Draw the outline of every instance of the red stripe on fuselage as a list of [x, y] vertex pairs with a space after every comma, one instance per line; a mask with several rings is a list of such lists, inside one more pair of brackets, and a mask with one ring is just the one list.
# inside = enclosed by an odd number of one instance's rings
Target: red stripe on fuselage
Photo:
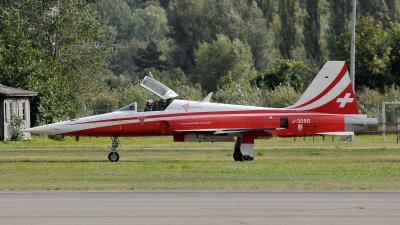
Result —
[[[227, 111], [216, 111], [208, 112], [178, 113], [164, 114], [150, 115], [146, 115], [146, 120], [148, 120], [143, 122], [148, 123], [147, 121], [153, 119], [164, 120], [168, 120], [168, 118], [175, 118], [178, 120], [182, 120], [188, 117], [199, 116], [199, 118], [213, 116], [213, 115], [218, 116], [232, 115], [233, 116], [254, 116], [254, 114], [258, 114], [261, 116], [265, 116], [265, 119], [269, 119], [266, 117], [286, 117], [296, 115], [302, 115], [302, 113], [294, 109], [267, 109], [265, 110], [259, 110]], [[84, 125], [98, 123], [98, 124], [110, 122], [124, 122], [139, 119], [135, 116], [131, 117], [119, 118], [114, 119], [102, 120], [97, 120], [77, 123], [69, 124], [63, 126]], [[309, 113], [308, 111], [304, 111], [304, 113], [307, 113], [306, 116], [313, 116], [314, 114], [319, 115], [328, 115], [330, 114]], [[105, 127], [119, 125], [118, 123], [113, 125], [109, 125]], [[225, 120], [230, 120], [226, 117], [224, 117]]]
[[[200, 116], [198, 117], [213, 115], [226, 115], [233, 114], [231, 115], [262, 114], [283, 114], [279, 116], [285, 116], [284, 113], [299, 113], [298, 111], [291, 109], [265, 109], [263, 110], [246, 110], [238, 111], [240, 110], [230, 111], [219, 111], [197, 112], [189, 112], [173, 113], [161, 114], [149, 115], [145, 115], [146, 120], [153, 119], [157, 119], [164, 118], [166, 119], [172, 117], [181, 117]], [[81, 125], [99, 123], [116, 122], [123, 121], [136, 120], [144, 114], [140, 114], [142, 115], [128, 117], [124, 117], [112, 119], [105, 119], [107, 120], [102, 119], [90, 121], [80, 122], [70, 124], [66, 124], [62, 126]], [[86, 119], [85, 117], [81, 120]]]
[[[74, 136], [139, 136], [149, 136], [166, 135], [196, 133], [207, 133], [211, 134], [215, 131], [221, 129], [233, 130], [238, 129], [244, 129], [253, 130], [249, 134], [254, 133], [254, 130], [265, 128], [276, 128], [280, 127], [280, 118], [285, 117], [282, 115], [271, 114], [261, 115], [235, 115], [231, 115], [203, 118], [199, 117], [189, 118], [172, 118], [164, 120], [149, 121], [142, 124], [140, 122], [124, 123], [107, 126], [102, 126], [94, 128], [84, 129], [66, 133], [59, 135]], [[282, 137], [305, 136], [310, 136], [319, 133], [337, 131], [345, 131], [344, 116], [340, 115], [321, 114], [311, 113], [298, 113], [294, 114], [286, 115], [289, 121], [289, 125], [288, 129], [273, 131], [269, 132]]]

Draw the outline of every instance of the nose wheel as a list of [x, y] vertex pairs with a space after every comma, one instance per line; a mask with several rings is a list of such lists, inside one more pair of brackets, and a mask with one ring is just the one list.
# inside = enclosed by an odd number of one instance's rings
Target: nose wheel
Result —
[[116, 150], [119, 145], [118, 137], [111, 137], [112, 142], [111, 151], [108, 156], [109, 161], [114, 162], [118, 162], [120, 157]]
[[119, 160], [119, 154], [116, 152], [110, 152], [108, 156], [109, 161], [114, 162], [120, 161]]

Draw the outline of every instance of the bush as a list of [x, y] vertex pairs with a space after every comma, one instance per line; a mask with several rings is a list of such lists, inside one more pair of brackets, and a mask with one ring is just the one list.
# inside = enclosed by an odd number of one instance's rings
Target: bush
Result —
[[14, 141], [21, 141], [23, 138], [23, 131], [22, 133], [21, 128], [24, 123], [23, 119], [20, 117], [16, 115], [12, 115], [12, 133], [11, 140]]

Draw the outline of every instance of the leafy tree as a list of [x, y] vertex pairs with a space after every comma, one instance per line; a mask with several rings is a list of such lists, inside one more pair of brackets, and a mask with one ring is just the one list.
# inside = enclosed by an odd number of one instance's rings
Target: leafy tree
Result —
[[260, 75], [259, 75], [250, 82], [254, 83], [260, 88], [266, 87], [267, 88], [273, 90], [277, 87], [283, 85], [283, 86], [288, 85], [292, 86], [296, 91], [302, 91], [304, 86], [310, 83], [312, 79], [311, 77], [314, 73], [309, 67], [304, 64], [300, 62], [291, 62], [288, 60], [277, 60], [273, 69], [271, 70], [266, 70]]
[[257, 1], [256, 1], [259, 7], [262, 11], [266, 20], [268, 26], [273, 22], [275, 11], [274, 5], [274, 1], [272, 0], [259, 0]]
[[236, 39], [232, 41], [224, 35], [220, 34], [218, 37], [217, 41], [210, 44], [206, 43], [202, 43], [196, 53], [196, 61], [195, 80], [200, 82], [203, 89], [209, 92], [212, 91], [216, 91], [219, 84], [221, 84], [221, 78], [227, 76], [231, 73], [233, 80], [238, 83], [248, 80], [255, 76], [255, 72], [252, 68], [253, 64], [250, 46], [241, 42], [240, 40]]
[[93, 115], [106, 113], [114, 111], [119, 108], [118, 107], [118, 95], [117, 90], [109, 90], [105, 89], [98, 93], [98, 94], [94, 100], [91, 104], [90, 109], [94, 110], [89, 114]]
[[263, 90], [259, 89], [255, 87], [249, 83], [245, 83], [239, 84], [234, 83], [234, 84], [222, 86], [215, 94], [213, 97], [214, 101], [223, 103], [232, 104], [248, 105], [257, 106], [263, 106], [264, 100], [261, 98]]
[[[198, 47], [199, 43], [212, 41], [214, 37], [209, 34], [211, 29], [215, 29], [214, 24], [220, 25], [221, 24], [211, 22], [206, 20], [207, 16], [212, 15], [212, 8], [215, 4], [210, 0], [199, 1], [195, 0], [176, 0], [170, 3], [167, 17], [170, 28], [168, 33], [168, 37], [172, 38], [177, 46], [172, 57], [175, 63], [174, 67], [179, 67], [187, 73], [191, 72], [195, 67], [195, 51]], [[209, 11], [205, 14], [202, 12], [206, 5], [209, 7]]]
[[[136, 67], [134, 62], [133, 61], [132, 56], [134, 56], [136, 51], [138, 47], [137, 47], [136, 43], [129, 42], [129, 43], [120, 44], [116, 44], [115, 48], [116, 50], [116, 56], [110, 60], [109, 66], [108, 67], [116, 77], [123, 76], [132, 76], [135, 72]], [[142, 47], [144, 48], [147, 46], [145, 45]]]
[[151, 5], [143, 9], [139, 8], [133, 10], [133, 14], [131, 26], [130, 28], [132, 33], [131, 38], [141, 41], [146, 42], [146, 43], [152, 40], [155, 41], [160, 41], [164, 39], [168, 30], [168, 26], [167, 15], [165, 9], [161, 7]]
[[306, 12], [304, 24], [304, 28], [303, 32], [305, 40], [305, 49], [307, 53], [307, 56], [311, 58], [314, 62], [320, 63], [321, 51], [320, 40], [320, 36], [321, 28], [320, 23], [319, 0], [306, 0]]
[[[380, 21], [376, 21], [369, 15], [363, 17], [358, 21], [356, 29], [356, 43], [355, 68], [355, 81], [356, 89], [363, 86], [373, 89], [378, 89], [383, 92], [387, 85], [393, 84], [394, 80], [392, 75], [390, 73], [390, 56], [391, 48], [387, 46], [387, 32], [383, 29], [383, 25]], [[347, 32], [339, 36], [335, 46], [338, 49], [337, 58], [349, 62], [350, 53], [349, 52], [351, 35], [349, 30]]]
[[234, 33], [225, 33], [231, 40], [238, 38], [241, 42], [249, 44], [253, 58], [254, 62], [254, 66], [257, 71], [261, 71], [271, 66], [277, 53], [273, 47], [274, 37], [272, 31], [268, 27], [261, 11], [254, 2], [247, 7], [239, 7], [239, 15], [242, 15], [242, 19], [238, 22], [241, 26], [240, 25], [240, 30]]
[[225, 0], [214, 1], [210, 0], [199, 1], [191, 0], [177, 0], [170, 3], [168, 14], [168, 21], [170, 28], [168, 35], [173, 39], [177, 47], [175, 50], [172, 58], [175, 63], [173, 67], [180, 67], [187, 73], [191, 73], [195, 67], [195, 52], [199, 47], [199, 43], [210, 43], [218, 39], [218, 34], [222, 34], [233, 40], [237, 38], [244, 43], [248, 43], [251, 47], [251, 51], [253, 55], [254, 65], [256, 69], [261, 70], [269, 66], [275, 53], [272, 48], [273, 36], [266, 24], [261, 9], [257, 7], [256, 3], [252, 1], [240, 0], [235, 1]]
[[117, 31], [116, 38], [117, 41], [130, 41], [131, 25], [133, 21], [133, 14], [130, 7], [125, 1], [121, 0], [101, 0], [96, 4], [96, 8], [100, 16], [108, 20], [108, 25], [113, 29]]
[[106, 68], [106, 62], [112, 54], [112, 43], [114, 39], [114, 33], [110, 33], [106, 26], [105, 21], [99, 20], [99, 17], [93, 9], [95, 0], [87, 0], [83, 1], [77, 0], [44, 1], [40, 0], [25, 1], [19, 0], [7, 1], [1, 9], [5, 12], [11, 12], [18, 11], [21, 16], [21, 28], [27, 36], [25, 37], [32, 40], [32, 45], [43, 53], [44, 57], [58, 61], [64, 66], [64, 70], [67, 75], [76, 81], [83, 74], [95, 74], [104, 72]]
[[399, 0], [384, 0], [385, 4], [385, 10], [387, 10], [388, 20], [393, 23], [398, 23], [400, 18], [400, 14], [399, 7], [398, 7], [400, 3]]
[[0, 28], [2, 31], [0, 35], [0, 72], [1, 84], [21, 88], [26, 88], [29, 86], [29, 82], [32, 78], [38, 67], [43, 66], [42, 64], [36, 62], [36, 60], [42, 58], [41, 52], [37, 49], [33, 48], [32, 44], [32, 40], [27, 39], [25, 34], [21, 28], [21, 20], [20, 13], [12, 13], [4, 12], [2, 16], [3, 20], [0, 21]]
[[38, 92], [38, 95], [32, 99], [31, 106], [31, 119], [36, 125], [50, 123], [60, 120], [64, 120], [76, 114], [76, 99], [72, 93], [73, 89], [71, 83], [65, 76], [61, 76], [63, 69], [57, 61], [50, 59], [46, 59], [41, 52], [33, 47], [31, 40], [27, 39], [21, 27], [21, 22], [19, 13], [15, 13], [13, 18], [7, 13], [3, 15], [5, 19], [1, 25], [3, 32], [0, 36], [0, 83], [6, 85], [34, 91]]
[[124, 0], [124, 2], [126, 2], [129, 6], [132, 9], [139, 8], [147, 2], [149, 0]]
[[37, 125], [66, 119], [76, 116], [81, 93], [90, 85], [97, 84], [92, 80], [97, 80], [99, 75], [107, 70], [107, 61], [112, 54], [113, 33], [109, 31], [104, 23], [93, 10], [94, 0], [78, 1], [79, 0], [43, 1], [39, 0], [25, 1], [16, 0], [12, 1], [1, 2], [0, 25], [3, 29], [1, 38], [3, 57], [2, 70], [6, 71], [3, 77], [13, 77], [9, 81], [14, 86], [39, 92], [38, 96], [32, 100], [32, 121]]
[[400, 85], [400, 23], [396, 23], [392, 25], [390, 32], [389, 41], [389, 45], [392, 49], [390, 53], [390, 72], [393, 78], [393, 83], [397, 85]]
[[171, 0], [159, 0], [160, 4], [163, 8], [167, 9], [169, 4]]
[[300, 98], [302, 94], [302, 93], [296, 90], [292, 86], [288, 85], [279, 85], [273, 90], [263, 90], [261, 97], [264, 103], [263, 106], [278, 108], [288, 107], [296, 103]]
[[337, 50], [335, 44], [336, 38], [340, 35], [344, 33], [348, 30], [351, 19], [350, 15], [352, 11], [352, 1], [344, 0], [329, 0], [329, 11], [330, 17], [328, 21], [328, 26], [329, 24], [328, 31], [329, 35], [328, 36], [328, 49], [331, 54], [330, 59], [337, 55]]
[[218, 90], [215, 94], [213, 98], [216, 102], [219, 102], [231, 104], [237, 104], [258, 106], [269, 107], [281, 108], [290, 106], [294, 104], [300, 97], [301, 93], [295, 90], [292, 86], [288, 85], [282, 85], [278, 86], [273, 90], [262, 88], [258, 88], [254, 86], [249, 83], [240, 84], [228, 85], [224, 86]]
[[[127, 18], [127, 21], [124, 21], [124, 24], [129, 24], [126, 30], [119, 31], [118, 27], [116, 27], [118, 33], [122, 32], [127, 34], [125, 39], [118, 39], [115, 41], [116, 55], [108, 66], [116, 76], [121, 76], [135, 78], [137, 69], [132, 58], [138, 58], [137, 52], [138, 48], [145, 48], [151, 40], [157, 43], [157, 47], [164, 52], [168, 52], [169, 46], [168, 40], [166, 38], [166, 33], [168, 29], [166, 14], [165, 8], [153, 5], [142, 7], [144, 2], [138, 3], [136, 5], [131, 2], [134, 7], [128, 11], [120, 11], [120, 13], [129, 13], [130, 17], [122, 15], [113, 16], [119, 19], [123, 18]], [[99, 11], [101, 15], [107, 15], [108, 12]], [[97, 7], [101, 10], [107, 10], [107, 8], [101, 8]], [[109, 13], [115, 13], [118, 11], [115, 10]], [[113, 4], [112, 0], [109, 4]]]
[[[386, 20], [388, 19], [386, 15], [385, 14], [384, 16], [385, 5], [385, 1], [383, 0], [357, 0], [357, 10], [359, 15], [366, 15], [368, 14], [377, 20]], [[381, 21], [383, 24], [387, 22], [385, 22]], [[387, 14], [387, 12], [385, 13], [386, 14]]]
[[74, 91], [73, 85], [67, 76], [60, 75], [62, 67], [59, 66], [57, 62], [53, 61], [48, 63], [49, 67], [42, 68], [45, 76], [37, 76], [32, 81], [29, 89], [38, 92], [38, 94], [31, 102], [31, 119], [36, 125], [40, 125], [52, 123], [67, 120], [75, 117], [78, 115], [79, 103], [78, 96]]
[[370, 89], [366, 87], [362, 87], [362, 88], [357, 90], [357, 95], [356, 93], [358, 105], [360, 110], [363, 114], [367, 114], [370, 117], [377, 117], [378, 115], [378, 110], [377, 106], [378, 106], [382, 103], [383, 97], [377, 90]]
[[295, 13], [295, 4], [294, 0], [280, 0], [279, 5], [278, 12], [281, 24], [279, 32], [279, 49], [281, 54], [284, 58], [288, 59], [292, 58], [291, 52], [295, 47], [296, 40]]
[[136, 72], [139, 72], [146, 68], [151, 68], [153, 67], [157, 69], [157, 70], [161, 70], [165, 69], [166, 66], [166, 62], [160, 59], [163, 53], [162, 51], [158, 51], [156, 43], [154, 41], [150, 41], [145, 50], [140, 48], [137, 51], [137, 57], [134, 57], [133, 60], [135, 63], [137, 67]]

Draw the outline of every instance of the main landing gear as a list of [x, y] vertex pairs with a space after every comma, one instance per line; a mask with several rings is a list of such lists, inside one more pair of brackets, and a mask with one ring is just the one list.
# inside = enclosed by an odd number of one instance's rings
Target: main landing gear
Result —
[[[246, 151], [249, 153], [247, 154], [243, 154], [241, 150], [243, 148], [242, 143], [242, 137], [237, 137], [235, 144], [234, 149], [233, 157], [235, 161], [253, 161], [254, 157], [254, 144], [249, 147], [251, 148], [252, 146], [252, 149], [247, 149], [251, 151]], [[249, 154], [251, 155], [248, 155]]]
[[119, 145], [118, 137], [111, 137], [112, 142], [111, 151], [108, 156], [109, 161], [114, 162], [120, 161], [119, 160], [119, 155], [116, 150]]

